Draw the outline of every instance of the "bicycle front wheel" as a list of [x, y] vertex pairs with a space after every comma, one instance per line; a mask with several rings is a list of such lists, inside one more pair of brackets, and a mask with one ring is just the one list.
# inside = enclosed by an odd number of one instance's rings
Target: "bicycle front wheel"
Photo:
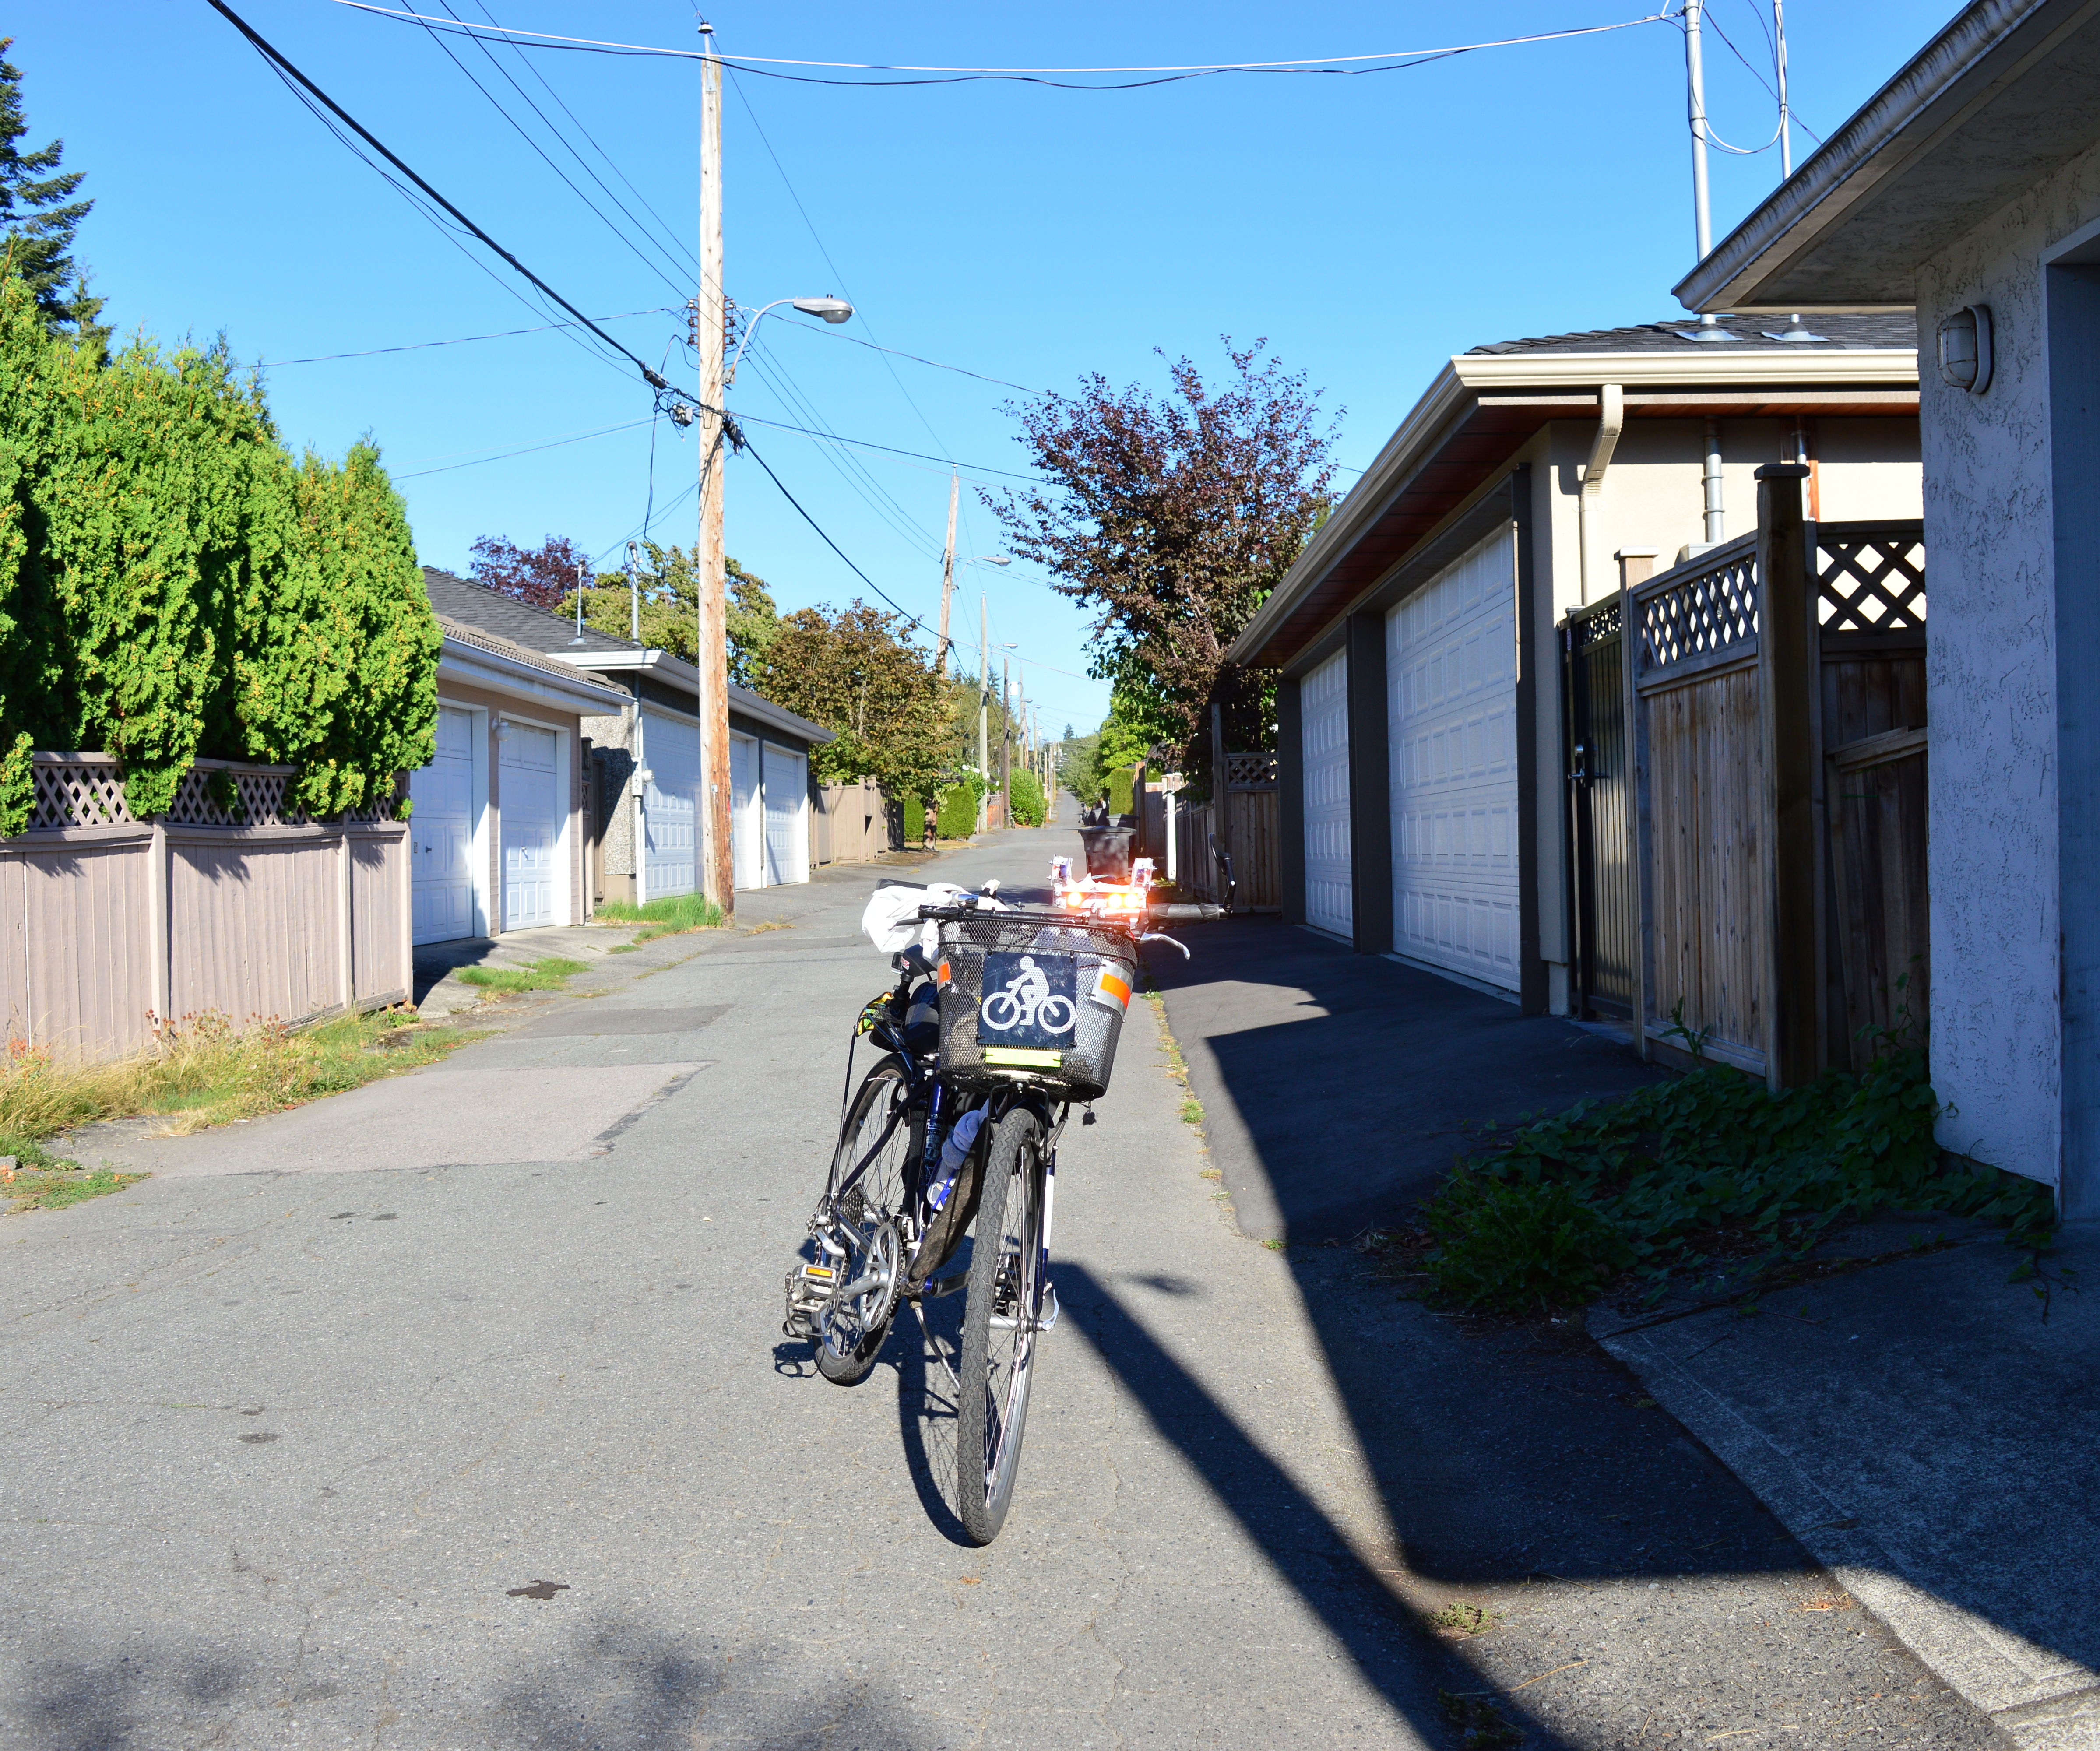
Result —
[[1044, 1172], [1042, 1127], [1035, 1114], [1024, 1109], [1010, 1111], [998, 1124], [984, 1172], [968, 1278], [961, 1347], [958, 1415], [958, 1503], [964, 1528], [973, 1543], [986, 1545], [996, 1537], [1006, 1517], [1016, 1481], [1035, 1360], [1043, 1278], [1042, 1237]]

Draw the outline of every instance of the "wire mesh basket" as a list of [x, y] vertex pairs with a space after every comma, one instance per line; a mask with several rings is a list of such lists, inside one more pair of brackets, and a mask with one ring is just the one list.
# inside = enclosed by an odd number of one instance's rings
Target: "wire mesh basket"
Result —
[[949, 1079], [967, 1087], [1022, 1078], [1048, 1084], [1072, 1100], [1092, 1100], [1107, 1091], [1123, 1017], [1136, 981], [1137, 946], [1132, 932], [1118, 925], [1047, 911], [977, 911], [928, 907], [920, 916], [938, 921], [941, 1007], [940, 1069]]

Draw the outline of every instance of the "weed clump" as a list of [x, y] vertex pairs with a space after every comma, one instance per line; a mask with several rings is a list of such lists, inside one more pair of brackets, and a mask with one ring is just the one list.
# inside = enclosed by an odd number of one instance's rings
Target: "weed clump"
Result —
[[485, 990], [511, 994], [562, 989], [567, 978], [589, 969], [586, 963], [561, 957], [545, 957], [523, 967], [471, 967], [460, 970], [458, 976], [461, 981]]
[[719, 927], [725, 920], [721, 907], [702, 894], [693, 893], [660, 898], [638, 906], [631, 902], [611, 901], [599, 903], [595, 915], [602, 921], [638, 924], [645, 927], [638, 934], [630, 947], [662, 936]]
[[1463, 1159], [1419, 1217], [1435, 1245], [1421, 1265], [1440, 1297], [1475, 1310], [1515, 1313], [1583, 1304], [1630, 1273], [1659, 1299], [1670, 1276], [1724, 1255], [1744, 1278], [1806, 1254], [1832, 1225], [1892, 1207], [2004, 1220], [2014, 1244], [2045, 1245], [2055, 1219], [2047, 1189], [2025, 1179], [1943, 1157], [1933, 1136], [1939, 1110], [1921, 1046], [1883, 1038], [1879, 1055], [1858, 1075], [1832, 1070], [1811, 1085], [1778, 1093], [1729, 1068], [1710, 1065], [1612, 1102], [1588, 1101], [1523, 1124], [1492, 1153]]

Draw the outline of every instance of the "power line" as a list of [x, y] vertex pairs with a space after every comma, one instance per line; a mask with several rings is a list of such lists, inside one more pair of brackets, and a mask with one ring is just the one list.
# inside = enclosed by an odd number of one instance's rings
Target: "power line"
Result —
[[[717, 57], [726, 65], [767, 77], [810, 83], [863, 86], [916, 86], [982, 81], [1012, 81], [1079, 90], [1125, 90], [1229, 73], [1309, 73], [1350, 77], [1400, 69], [1480, 50], [1575, 38], [1665, 21], [1667, 11], [1614, 23], [1431, 49], [1255, 62], [1198, 64], [1160, 67], [976, 68], [821, 61], [773, 57]], [[704, 52], [496, 27], [506, 37], [531, 46], [635, 56], [693, 60], [708, 58]], [[924, 74], [925, 77], [878, 80], [840, 80], [775, 72], [778, 67], [811, 67], [845, 71]], [[445, 26], [452, 22], [470, 33], [480, 29], [459, 21], [427, 19], [417, 12], [373, 5], [367, 0], [333, 0], [336, 3], [383, 17]], [[1071, 84], [1048, 77], [1054, 74], [1117, 75], [1132, 73], [1157, 76], [1118, 86]]]
[[880, 345], [847, 333], [833, 325], [792, 322], [782, 323], [781, 326], [788, 331], [820, 334], [935, 368], [953, 373], [1030, 395], [1043, 395], [1043, 390]]
[[559, 294], [431, 186], [354, 118], [221, 0], [206, 2], [237, 29], [267, 60], [290, 76], [459, 223], [540, 291], [635, 367], [644, 380], [660, 394], [678, 394], [668, 382]]
[[483, 465], [631, 430], [651, 422], [655, 416], [649, 420], [638, 419], [597, 430], [555, 438], [510, 451], [391, 476], [396, 482]]
[[[273, 368], [284, 365], [353, 359], [505, 337], [510, 337], [578, 327], [575, 323], [554, 323], [527, 328], [415, 343], [408, 343], [358, 351], [262, 362], [258, 368]], [[668, 307], [594, 319], [602, 323], [659, 314], [676, 313]]]
[[949, 457], [914, 452], [871, 441], [845, 437], [834, 432], [823, 431], [739, 412], [735, 415], [739, 424], [761, 424], [832, 442], [941, 464], [948, 468], [998, 475], [1044, 485], [1052, 484], [1036, 476], [989, 466], [959, 462]]

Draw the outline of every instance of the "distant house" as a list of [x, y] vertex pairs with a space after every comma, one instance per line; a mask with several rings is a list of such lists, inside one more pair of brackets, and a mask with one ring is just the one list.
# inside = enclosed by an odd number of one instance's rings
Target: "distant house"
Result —
[[417, 945], [583, 922], [590, 909], [585, 720], [624, 709], [627, 696], [569, 661], [549, 657], [515, 635], [522, 629], [542, 642], [541, 629], [553, 617], [442, 571], [425, 567], [426, 585], [443, 634], [435, 758], [410, 777], [412, 934]]
[[2067, 1217], [2100, 1216], [2100, 15], [2087, 0], [1979, 0], [1962, 11], [1678, 287], [1681, 301], [1696, 310], [1798, 311], [1817, 328], [1840, 320], [1824, 310], [1913, 307], [1930, 362], [1921, 382], [1924, 541], [1932, 606], [1927, 635], [1932, 1068], [1945, 1145], [2055, 1185]]
[[1569, 614], [1755, 527], [1755, 470], [1762, 463], [1807, 461], [1811, 518], [1916, 519], [1920, 496], [1916, 338], [1908, 311], [1731, 324], [1728, 341], [1702, 343], [1688, 320], [1496, 343], [1452, 357], [1228, 653], [1229, 660], [1277, 673], [1282, 911], [1286, 920], [1507, 998], [1532, 1013], [1577, 1008], [1560, 624]]

